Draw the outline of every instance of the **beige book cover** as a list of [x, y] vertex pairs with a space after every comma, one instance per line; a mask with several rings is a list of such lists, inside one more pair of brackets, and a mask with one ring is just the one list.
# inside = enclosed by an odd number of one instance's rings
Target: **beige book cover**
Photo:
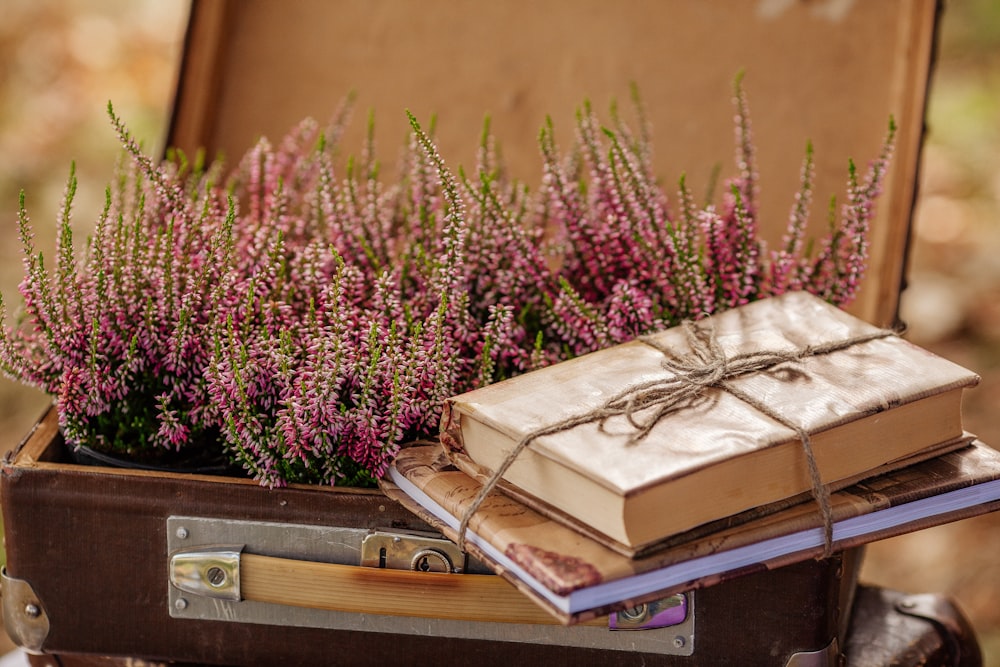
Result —
[[[501, 493], [493, 493], [472, 518], [465, 543], [469, 553], [488, 565], [565, 623], [573, 623], [675, 593], [712, 585], [748, 572], [774, 568], [822, 555], [825, 548], [821, 514], [814, 503], [805, 502], [741, 521], [711, 533], [696, 532], [665, 549], [639, 559], [629, 558]], [[855, 484], [832, 494], [833, 548], [838, 550], [988, 512], [1000, 508], [1000, 453], [978, 441], [960, 449]], [[384, 491], [457, 543], [459, 521], [482, 485], [452, 466], [439, 446], [421, 446], [402, 449], [383, 484]]]
[[[977, 374], [866, 323], [807, 293], [790, 293], [720, 313], [694, 325], [711, 353], [707, 360], [690, 333], [680, 326], [453, 397], [444, 408], [441, 439], [458, 465], [473, 475], [491, 475], [523, 439], [532, 439], [503, 475], [505, 481], [616, 541], [637, 549], [702, 524], [815, 489], [799, 428], [808, 432], [812, 454], [823, 484], [833, 485], [894, 464], [962, 436], [961, 399], [963, 389], [979, 382]], [[663, 389], [678, 380], [677, 366], [692, 366], [691, 375], [722, 361], [722, 380], [704, 386], [658, 419], [649, 417], [662, 407], [644, 395], [622, 398], [633, 388]], [[539, 431], [603, 410], [616, 400], [638, 406], [632, 414], [617, 414], [535, 437]], [[762, 369], [726, 375], [728, 368], [758, 357], [778, 359]], [[635, 424], [653, 423], [645, 437], [637, 438]]]

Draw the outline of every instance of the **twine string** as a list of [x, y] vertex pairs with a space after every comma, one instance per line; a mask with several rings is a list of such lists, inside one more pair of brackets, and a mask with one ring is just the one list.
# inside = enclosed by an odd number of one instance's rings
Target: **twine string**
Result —
[[777, 422], [795, 432], [802, 445], [807, 463], [812, 495], [822, 514], [824, 538], [824, 558], [833, 554], [833, 516], [829, 490], [823, 483], [807, 431], [764, 402], [736, 387], [729, 381], [739, 377], [772, 369], [780, 364], [831, 353], [870, 341], [895, 335], [892, 331], [883, 329], [818, 345], [811, 345], [796, 349], [753, 351], [727, 356], [710, 326], [699, 326], [688, 320], [681, 323], [692, 353], [680, 357], [648, 335], [638, 339], [662, 353], [661, 367], [670, 372], [669, 376], [631, 385], [592, 410], [535, 430], [521, 438], [483, 485], [463, 515], [458, 532], [458, 546], [464, 551], [470, 521], [510, 467], [527, 447], [538, 438], [569, 430], [585, 424], [596, 423], [603, 429], [605, 422], [614, 417], [623, 417], [634, 430], [629, 436], [628, 445], [643, 441], [663, 418], [675, 412], [694, 407], [707, 399], [705, 389], [717, 388], [727, 392]]

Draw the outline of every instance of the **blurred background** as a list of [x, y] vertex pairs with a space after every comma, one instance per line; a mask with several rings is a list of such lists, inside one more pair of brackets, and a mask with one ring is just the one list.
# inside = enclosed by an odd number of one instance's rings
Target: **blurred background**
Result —
[[[104, 111], [109, 100], [150, 153], [159, 153], [166, 128], [187, 12], [187, 0], [2, 0], [4, 20], [0, 22], [0, 290], [15, 307], [21, 267], [17, 230], [17, 196], [23, 188], [40, 249], [50, 249], [70, 162], [76, 160], [79, 189], [73, 215], [81, 231], [97, 217], [119, 148]], [[1000, 445], [1000, 3], [995, 0], [953, 0], [944, 4], [937, 63], [931, 86], [927, 135], [909, 268], [910, 285], [903, 296], [902, 313], [914, 341], [981, 373], [984, 382], [967, 396], [966, 427], [994, 446]], [[1000, 517], [999, 513], [877, 543], [869, 548], [862, 576], [867, 581], [911, 592], [943, 592], [952, 595], [974, 623], [989, 665], [1000, 665]], [[46, 397], [0, 377], [0, 450], [12, 448], [45, 408]]]
[[[908, 288], [904, 291], [901, 314], [909, 324], [908, 338], [981, 374], [982, 384], [966, 394], [965, 417], [967, 428], [993, 447], [1000, 447], [1000, 3], [995, 0], [946, 0], [939, 35], [938, 59], [931, 84], [921, 182], [914, 222]], [[1000, 666], [1000, 512], [876, 543], [868, 548], [862, 579], [909, 592], [945, 592], [954, 596], [975, 625], [989, 665]]]

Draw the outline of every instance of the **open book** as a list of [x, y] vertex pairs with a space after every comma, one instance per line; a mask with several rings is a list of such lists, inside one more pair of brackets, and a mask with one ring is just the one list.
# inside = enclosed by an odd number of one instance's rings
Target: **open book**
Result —
[[[693, 527], [814, 489], [801, 431], [807, 432], [822, 483], [833, 489], [888, 467], [901, 466], [962, 436], [961, 402], [963, 389], [979, 382], [974, 373], [862, 321], [807, 293], [790, 293], [719, 313], [696, 324], [699, 340], [686, 328], [678, 327], [509, 379], [448, 399], [443, 412], [441, 439], [455, 464], [471, 475], [489, 477], [524, 439], [531, 440], [502, 476], [507, 483], [617, 542], [637, 550]], [[697, 388], [683, 399], [653, 400], [648, 397], [683, 384], [676, 366], [693, 365], [692, 376], [721, 359], [724, 370], [760, 356], [775, 361]], [[635, 407], [634, 411], [557, 428], [616, 404]], [[637, 438], [636, 422], [653, 424], [646, 435]], [[674, 409], [667, 414], [653, 416], [671, 400]], [[715, 356], [697, 353], [699, 342]]]
[[[564, 622], [573, 623], [681, 591], [705, 587], [754, 570], [771, 569], [821, 555], [825, 549], [821, 515], [814, 503], [804, 502], [719, 531], [677, 544], [639, 559], [628, 558], [500, 493], [493, 493], [472, 519], [466, 541], [469, 553], [484, 562]], [[834, 548], [845, 548], [1000, 509], [1000, 453], [977, 441], [966, 447], [853, 485], [832, 495]], [[437, 445], [402, 449], [382, 489], [455, 542], [463, 511], [482, 487], [474, 480], [452, 466]]]

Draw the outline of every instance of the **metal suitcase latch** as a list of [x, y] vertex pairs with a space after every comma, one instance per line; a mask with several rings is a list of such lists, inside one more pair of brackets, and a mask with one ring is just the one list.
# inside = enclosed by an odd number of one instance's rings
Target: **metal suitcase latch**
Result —
[[361, 566], [393, 569], [445, 573], [463, 573], [466, 569], [465, 554], [451, 541], [431, 534], [414, 531], [386, 531], [378, 530], [366, 536], [362, 541], [360, 562]]

